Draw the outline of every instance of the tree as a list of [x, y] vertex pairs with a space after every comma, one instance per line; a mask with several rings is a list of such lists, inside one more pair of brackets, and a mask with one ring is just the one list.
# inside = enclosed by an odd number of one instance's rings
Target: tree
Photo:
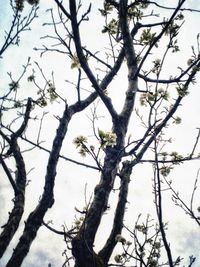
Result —
[[[163, 205], [166, 190], [172, 194], [172, 202], [192, 218], [198, 227], [200, 223], [197, 204], [194, 200], [198, 181], [197, 175], [189, 204], [179, 195], [169, 177], [172, 169], [179, 165], [200, 158], [197, 152], [200, 133], [199, 130], [193, 146], [187, 148], [188, 154], [183, 155], [175, 151], [170, 151], [169, 129], [182, 122], [176, 114], [194, 86], [200, 66], [199, 47], [199, 34], [193, 44], [190, 56], [185, 56], [188, 52], [181, 48], [181, 31], [184, 27], [188, 12], [198, 13], [199, 11], [187, 6], [185, 0], [178, 1], [175, 7], [163, 6], [153, 1], [139, 0], [132, 1], [122, 0], [118, 1], [108, 0], [93, 5], [72, 0], [67, 3], [55, 0], [53, 9], [48, 9], [52, 21], [44, 24], [51, 29], [42, 39], [46, 44], [34, 49], [41, 54], [41, 61], [33, 63], [29, 57], [21, 75], [16, 80], [9, 72], [10, 84], [1, 97], [1, 154], [0, 158], [2, 169], [7, 177], [14, 194], [13, 207], [2, 229], [0, 237], [0, 256], [4, 255], [20, 224], [25, 226], [6, 267], [21, 266], [31, 247], [42, 225], [54, 233], [64, 237], [67, 251], [64, 266], [88, 267], [93, 266], [167, 266], [172, 267], [182, 264], [182, 256], [174, 256], [168, 237]], [[58, 164], [66, 164], [62, 162], [71, 162], [82, 168], [87, 168], [100, 179], [93, 188], [93, 195], [82, 210], [76, 208], [76, 212], [81, 216], [76, 218], [71, 228], [64, 227], [58, 231], [45, 219], [57, 198], [54, 194], [55, 182], [58, 178]], [[152, 165], [153, 199], [157, 217], [154, 224], [149, 214], [143, 224], [139, 216], [132, 231], [124, 221], [131, 178], [137, 166], [142, 169], [142, 163]], [[24, 1], [11, 2], [14, 17], [11, 28], [7, 33], [1, 52], [2, 58], [13, 43], [19, 45], [19, 37], [29, 26], [37, 16], [38, 1], [27, 1], [31, 6], [31, 11]], [[35, 151], [48, 153], [48, 162], [37, 162], [39, 168], [42, 164], [46, 171], [43, 192], [36, 206], [29, 213], [23, 223], [22, 217], [24, 213], [27, 187], [31, 187], [29, 183], [28, 161], [33, 160]], [[58, 58], [66, 59], [65, 71], [60, 74], [65, 83], [60, 83], [53, 72], [49, 80], [42, 65], [45, 56], [50, 58], [55, 53]], [[98, 251], [93, 247], [104, 213], [113, 212], [111, 232], [103, 238], [104, 243]], [[91, 106], [90, 115], [91, 128], [86, 136], [81, 128], [80, 133], [70, 134], [72, 120], [77, 121], [77, 116], [82, 129], [82, 113], [88, 111]], [[44, 145], [42, 139], [42, 132], [48, 119], [54, 120], [46, 113], [52, 110], [58, 126], [50, 146], [47, 135]], [[88, 36], [89, 30], [88, 24], [94, 26], [96, 17], [102, 22], [100, 31], [96, 30], [96, 36], [91, 37], [96, 40], [100, 40], [98, 50]], [[80, 154], [80, 160], [75, 160], [71, 157], [66, 157], [63, 152], [64, 143], [68, 136], [72, 138], [66, 149], [69, 154], [72, 142]], [[185, 58], [182, 66], [177, 65], [169, 68], [169, 61], [173, 58], [175, 64], [177, 59]], [[197, 258], [190, 256], [187, 266], [192, 266]], [[122, 247], [121, 253], [114, 252], [120, 243]], [[123, 236], [124, 231], [130, 234], [130, 241]], [[105, 114], [103, 125], [99, 122], [100, 117]], [[22, 87], [27, 85], [32, 88], [28, 92]], [[23, 18], [24, 12], [30, 12], [27, 16]], [[119, 107], [115, 102], [120, 97]], [[109, 124], [109, 130], [104, 125]], [[31, 73], [30, 66], [34, 66]], [[38, 175], [36, 170], [33, 175]]]

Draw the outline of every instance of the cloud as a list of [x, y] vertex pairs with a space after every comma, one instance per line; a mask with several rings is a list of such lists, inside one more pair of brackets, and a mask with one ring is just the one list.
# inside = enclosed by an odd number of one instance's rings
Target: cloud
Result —
[[182, 233], [182, 234], [178, 236], [177, 240], [178, 242], [177, 247], [178, 247], [177, 251], [180, 256], [183, 257], [184, 257], [184, 261], [187, 267], [189, 261], [189, 257], [192, 256], [196, 257], [196, 265], [195, 263], [191, 266], [196, 267], [200, 266], [198, 264], [198, 263], [200, 259], [199, 250], [200, 245], [199, 232], [196, 231], [191, 229], [186, 230], [185, 228], [185, 234]]
[[[23, 264], [24, 267], [34, 267], [39, 266], [37, 267], [41, 266], [48, 267], [49, 264], [52, 263], [53, 263], [52, 255], [51, 255], [44, 251], [42, 247], [42, 250], [38, 250], [33, 256], [34, 257], [27, 257], [27, 260], [26, 258]], [[52, 264], [51, 266], [53, 267], [56, 266]]]

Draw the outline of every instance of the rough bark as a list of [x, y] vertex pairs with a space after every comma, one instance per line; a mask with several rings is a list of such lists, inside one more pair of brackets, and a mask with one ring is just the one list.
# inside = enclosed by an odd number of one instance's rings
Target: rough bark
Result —
[[54, 185], [56, 173], [56, 169], [60, 151], [67, 129], [68, 125], [72, 115], [69, 111], [67, 105], [66, 107], [63, 116], [60, 120], [60, 122], [55, 139], [54, 140], [52, 149], [49, 158], [45, 180], [44, 192], [40, 201], [38, 205], [35, 209], [29, 216], [25, 224], [24, 232], [20, 238], [19, 242], [13, 252], [12, 256], [5, 267], [20, 267], [24, 259], [29, 251], [31, 245], [37, 234], [38, 230], [42, 224], [43, 219], [48, 209], [52, 207], [54, 201], [53, 192]]
[[[111, 147], [107, 148], [107, 154], [105, 158], [104, 165], [102, 172], [101, 178], [99, 184], [95, 188], [94, 194], [94, 198], [87, 214], [85, 220], [79, 233], [74, 239], [72, 243], [72, 252], [75, 258], [76, 263], [76, 267], [85, 266], [92, 267], [94, 263], [94, 258], [97, 259], [94, 252], [93, 248], [95, 236], [103, 215], [107, 208], [109, 195], [113, 187], [113, 184], [116, 176], [117, 170], [118, 165], [120, 160], [118, 155], [119, 155], [118, 151]], [[81, 265], [84, 261], [86, 265]], [[85, 254], [87, 256], [87, 260], [86, 258]]]
[[7, 153], [8, 156], [13, 155], [16, 163], [16, 176], [14, 180], [3, 158], [4, 157], [0, 157], [0, 161], [6, 174], [7, 174], [9, 180], [13, 188], [14, 193], [14, 197], [13, 201], [14, 205], [12, 210], [9, 214], [8, 222], [3, 226], [3, 230], [0, 236], [0, 258], [2, 257], [13, 237], [18, 228], [20, 222], [24, 211], [25, 196], [26, 180], [26, 172], [24, 160], [17, 142], [17, 140], [22, 134], [26, 128], [28, 123], [32, 105], [29, 97], [27, 104], [26, 110], [24, 116], [23, 122], [17, 131], [9, 138], [3, 134], [3, 132], [0, 133], [3, 138], [9, 143], [10, 147]]
[[123, 161], [123, 166], [121, 170], [119, 175], [121, 180], [120, 185], [120, 189], [119, 193], [117, 206], [115, 212], [112, 229], [106, 243], [102, 249], [98, 254], [99, 256], [103, 261], [106, 266], [110, 258], [117, 243], [116, 236], [120, 234], [121, 234], [123, 227], [123, 223], [128, 193], [128, 188], [132, 171], [132, 166], [131, 162], [127, 161]]
[[[124, 106], [121, 113], [117, 114], [109, 98], [102, 93], [102, 89], [98, 84], [91, 71], [87, 63], [82, 50], [79, 31], [76, 16], [76, 7], [75, 0], [70, 0], [70, 9], [74, 39], [75, 41], [77, 54], [82, 67], [87, 75], [93, 86], [105, 105], [112, 118], [113, 124], [112, 128], [117, 137], [116, 146], [107, 148], [103, 167], [99, 184], [95, 188], [94, 193], [94, 197], [79, 234], [75, 237], [72, 243], [72, 252], [75, 258], [76, 263], [76, 267], [87, 266], [95, 266], [94, 263], [99, 265], [99, 258], [101, 255], [96, 256], [96, 255], [93, 249], [95, 237], [102, 218], [103, 214], [107, 208], [109, 196], [113, 186], [124, 149], [124, 141], [126, 134], [129, 121], [134, 105], [137, 88], [137, 77], [133, 78], [137, 66], [133, 46], [131, 33], [128, 30], [126, 14], [126, 8], [124, 10], [124, 5], [123, 1], [120, 2], [121, 8], [120, 18], [122, 26], [125, 22], [125, 28], [122, 29], [123, 40], [124, 40], [123, 52], [126, 58], [128, 65], [128, 80], [129, 82]], [[105, 267], [114, 248], [113, 244], [116, 244], [114, 240], [115, 231], [111, 234], [112, 246], [109, 245], [109, 251], [107, 254], [104, 249], [105, 259], [101, 258], [100, 261]], [[116, 232], [121, 232], [122, 227], [121, 224], [118, 230], [116, 226]], [[122, 223], [124, 214], [122, 211], [120, 221]], [[125, 1], [125, 8], [127, 5], [127, 1]], [[123, 202], [119, 201], [119, 205]], [[86, 265], [81, 265], [85, 262]], [[109, 239], [108, 243], [110, 243]]]
[[18, 169], [17, 173], [18, 179], [17, 177], [18, 182], [16, 183], [17, 189], [16, 193], [15, 191], [15, 196], [13, 200], [14, 205], [12, 210], [9, 214], [9, 217], [7, 222], [3, 227], [2, 225], [3, 230], [0, 236], [0, 258], [1, 258], [6, 250], [6, 249], [13, 237], [18, 228], [20, 221], [24, 211], [24, 203], [25, 199], [24, 194], [25, 196], [26, 178], [26, 174], [24, 162], [19, 150], [18, 152], [16, 149], [15, 154], [17, 154], [18, 160]]

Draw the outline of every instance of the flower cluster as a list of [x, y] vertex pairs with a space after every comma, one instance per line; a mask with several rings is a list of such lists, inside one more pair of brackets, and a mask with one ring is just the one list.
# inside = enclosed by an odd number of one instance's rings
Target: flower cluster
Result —
[[160, 174], [165, 177], [167, 177], [170, 173], [173, 168], [172, 166], [164, 166], [160, 168]]
[[9, 83], [9, 86], [10, 90], [17, 91], [15, 90], [19, 89], [19, 83], [15, 81], [11, 81], [13, 82]]
[[141, 224], [137, 224], [135, 227], [136, 231], [137, 229], [138, 231], [143, 233], [144, 234], [148, 233], [147, 232], [147, 227], [143, 224], [139, 225]]
[[74, 223], [76, 230], [80, 230], [82, 224], [84, 220], [84, 217], [80, 217], [79, 219], [76, 218], [74, 222]]
[[98, 136], [99, 134], [101, 148], [105, 148], [107, 146], [114, 146], [116, 143], [116, 134], [112, 132], [105, 132], [99, 129], [98, 130]]
[[100, 12], [102, 16], [107, 16], [109, 14], [111, 14], [109, 13], [113, 10], [113, 6], [109, 3], [108, 4], [105, 0], [104, 4], [104, 8], [103, 9], [99, 9]]
[[118, 29], [118, 23], [114, 18], [105, 26], [104, 27], [102, 31], [102, 33], [104, 33], [108, 32], [110, 34], [116, 34]]
[[87, 150], [86, 144], [87, 142], [87, 138], [85, 136], [81, 135], [77, 136], [73, 141], [73, 144], [77, 147], [75, 148], [79, 148], [79, 152], [81, 156], [86, 156]]
[[[124, 246], [127, 246], [128, 247], [132, 245], [132, 243], [131, 242], [126, 240], [121, 234], [118, 234], [117, 236], [116, 234], [115, 241], [120, 243]], [[122, 263], [126, 258], [126, 253], [121, 253], [123, 254], [119, 254], [115, 255], [114, 259], [116, 263]]]
[[15, 0], [15, 4], [16, 10], [20, 12], [23, 11], [24, 5], [24, 0]]
[[149, 45], [154, 41], [156, 34], [157, 33], [152, 33], [150, 28], [146, 29], [143, 30], [139, 40], [139, 43], [142, 45]]
[[54, 85], [50, 82], [48, 83], [48, 87], [47, 91], [49, 95], [50, 99], [51, 104], [53, 101], [57, 99], [58, 95], [56, 93], [56, 89]]
[[[24, 0], [15, 0], [15, 7], [17, 11], [22, 12], [24, 7]], [[25, 0], [29, 3], [27, 4], [34, 5], [38, 5], [39, 4], [39, 0]]]
[[118, 234], [115, 238], [116, 242], [119, 242], [123, 244], [124, 245], [125, 245], [127, 241], [126, 240], [122, 235]]
[[180, 97], [183, 97], [188, 95], [189, 94], [188, 89], [186, 86], [178, 86], [180, 87], [176, 87], [177, 92]]
[[[36, 100], [36, 102], [39, 106], [43, 107], [47, 106], [49, 100], [51, 104], [52, 103], [58, 98], [58, 94], [56, 93], [56, 89], [52, 82], [50, 81], [48, 81], [44, 89], [39, 89], [37, 93], [40, 97]], [[28, 81], [30, 82], [34, 82], [36, 76], [32, 75], [28, 77]]]
[[154, 93], [150, 91], [145, 93], [141, 94], [140, 99], [140, 103], [142, 106], [146, 106], [147, 103], [151, 105], [151, 103], [153, 103], [161, 99], [165, 99], [163, 100], [168, 101], [170, 96], [168, 92], [168, 91], [165, 90], [161, 88], [157, 90], [158, 91]]
[[71, 60], [71, 69], [75, 69], [76, 68], [80, 69], [81, 66], [77, 55], [76, 54], [74, 55], [73, 56]]

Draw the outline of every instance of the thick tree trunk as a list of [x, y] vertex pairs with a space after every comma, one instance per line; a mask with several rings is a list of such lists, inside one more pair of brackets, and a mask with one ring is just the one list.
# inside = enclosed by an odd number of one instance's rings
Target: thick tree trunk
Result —
[[72, 243], [73, 249], [73, 255], [75, 258], [75, 267], [106, 267], [106, 265], [104, 265], [103, 260], [95, 253], [93, 249], [88, 247], [83, 237], [78, 237], [77, 235], [77, 237], [73, 239]]
[[72, 253], [75, 258], [76, 262], [76, 267], [95, 267], [103, 267], [103, 261], [95, 253], [93, 249], [95, 237], [104, 212], [107, 208], [109, 195], [113, 187], [113, 185], [116, 175], [119, 162], [118, 151], [111, 147], [107, 149], [107, 154], [104, 162], [104, 166], [99, 184], [96, 187], [94, 191], [94, 198], [88, 211], [86, 215], [85, 219], [77, 236], [73, 239], [72, 244]]

